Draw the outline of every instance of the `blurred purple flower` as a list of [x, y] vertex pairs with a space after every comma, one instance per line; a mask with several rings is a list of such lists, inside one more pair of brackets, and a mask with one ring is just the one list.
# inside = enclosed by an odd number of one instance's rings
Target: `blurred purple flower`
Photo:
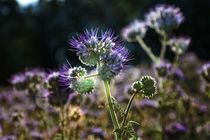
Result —
[[168, 76], [169, 72], [170, 73], [172, 69], [172, 67], [171, 63], [170, 63], [166, 61], [161, 61], [161, 62], [157, 64], [154, 66], [157, 74], [159, 77], [164, 77]]
[[207, 63], [203, 65], [202, 66], [200, 70], [200, 73], [203, 79], [208, 83], [210, 83], [210, 62], [208, 63]]
[[148, 13], [146, 15], [146, 19], [148, 26], [155, 29], [158, 33], [165, 34], [169, 33], [178, 27], [182, 23], [184, 19], [183, 15], [178, 7], [171, 6], [165, 5], [161, 4], [163, 5], [158, 5]]
[[175, 53], [179, 55], [185, 53], [189, 46], [191, 41], [191, 39], [187, 37], [175, 37], [170, 39], [168, 44], [171, 46], [171, 50]]
[[173, 123], [168, 124], [165, 129], [166, 132], [170, 134], [186, 133], [185, 132], [187, 131], [187, 127], [181, 123], [177, 122], [173, 122]]
[[158, 108], [159, 106], [158, 102], [154, 100], [150, 99], [144, 99], [140, 100], [138, 104], [142, 107], [147, 107]]
[[138, 36], [142, 38], [145, 36], [147, 30], [147, 26], [145, 22], [141, 21], [140, 21], [136, 19], [127, 26], [124, 28], [123, 28], [122, 32], [122, 36], [125, 40], [130, 42], [131, 41], [136, 41], [136, 37]]

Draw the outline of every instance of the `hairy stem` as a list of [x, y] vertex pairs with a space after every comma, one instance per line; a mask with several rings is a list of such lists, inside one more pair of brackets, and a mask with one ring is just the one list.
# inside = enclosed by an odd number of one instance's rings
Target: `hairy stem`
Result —
[[129, 110], [130, 112], [131, 105], [133, 101], [135, 96], [136, 96], [137, 93], [134, 93], [131, 97], [128, 103], [126, 108], [125, 113], [121, 126], [122, 128], [125, 124], [128, 116]]
[[[112, 105], [112, 100], [110, 91], [109, 82], [108, 81], [104, 81], [104, 85], [106, 98], [108, 103], [110, 115], [111, 115], [112, 122], [114, 126], [114, 128], [115, 130], [120, 128], [119, 122], [118, 121], [117, 116], [114, 110], [113, 103]], [[115, 139], [118, 140], [120, 139], [117, 137], [119, 137], [117, 133], [115, 131]]]
[[146, 52], [149, 57], [153, 62], [154, 63], [156, 63], [158, 59], [157, 58], [153, 53], [149, 47], [148, 47], [140, 36], [137, 36], [136, 38], [139, 44], [141, 45], [142, 49]]

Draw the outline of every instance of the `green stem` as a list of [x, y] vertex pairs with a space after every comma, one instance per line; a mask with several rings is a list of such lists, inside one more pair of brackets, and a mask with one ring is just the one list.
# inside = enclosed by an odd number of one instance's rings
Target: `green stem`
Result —
[[144, 51], [146, 52], [149, 57], [153, 62], [154, 63], [158, 62], [156, 61], [158, 60], [149, 47], [148, 47], [140, 36], [137, 36], [136, 39], [141, 46]]
[[90, 75], [89, 75], [83, 78], [89, 78], [98, 76], [100, 74], [92, 74]]
[[174, 67], [177, 67], [178, 66], [179, 58], [179, 54], [176, 54], [175, 57], [174, 63]]
[[166, 35], [161, 35], [163, 36], [162, 45], [161, 51], [160, 54], [160, 60], [163, 60], [165, 57], [166, 49], [167, 45], [166, 40], [166, 38], [167, 40]]
[[[108, 103], [110, 115], [111, 115], [112, 122], [114, 126], [114, 129], [116, 130], [120, 128], [119, 122], [118, 121], [117, 116], [114, 110], [113, 103], [112, 105], [112, 100], [110, 91], [109, 82], [108, 81], [104, 81], [104, 85], [106, 98]], [[119, 137], [117, 133], [115, 132], [115, 139], [118, 140], [119, 138], [117, 137]]]
[[125, 115], [122, 122], [121, 127], [123, 127], [125, 125], [128, 115], [129, 112], [131, 107], [132, 101], [133, 103], [134, 97], [135, 97], [137, 93], [134, 93], [131, 97], [128, 103], [125, 111]]

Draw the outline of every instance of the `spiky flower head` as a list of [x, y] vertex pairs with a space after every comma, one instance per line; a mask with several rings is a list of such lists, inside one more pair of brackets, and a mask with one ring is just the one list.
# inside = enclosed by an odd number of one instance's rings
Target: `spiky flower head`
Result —
[[171, 46], [171, 50], [175, 53], [179, 55], [185, 53], [188, 48], [190, 44], [190, 40], [191, 42], [190, 38], [186, 37], [179, 37], [175, 38], [176, 37], [170, 39], [168, 44]]
[[178, 28], [181, 23], [183, 22], [184, 18], [182, 13], [178, 7], [171, 6], [165, 5], [158, 5], [147, 14], [146, 15], [146, 19], [148, 26], [149, 26], [154, 29], [159, 33], [161, 34], [165, 34], [172, 33], [170, 32], [177, 28]]
[[203, 65], [201, 69], [201, 75], [206, 82], [209, 83], [210, 83], [210, 63], [207, 63]]
[[122, 48], [118, 49], [117, 49], [108, 54], [104, 54], [101, 58], [101, 65], [98, 70], [99, 75], [102, 80], [110, 81], [115, 76], [119, 74], [125, 67], [126, 63], [128, 60], [128, 51], [126, 49]]
[[155, 95], [157, 92], [156, 82], [154, 78], [150, 76], [143, 76], [140, 80], [133, 83], [131, 87], [133, 92], [137, 93], [143, 96], [144, 97], [149, 98]]
[[145, 22], [141, 21], [140, 21], [136, 19], [127, 26], [124, 28], [123, 28], [122, 32], [122, 36], [125, 40], [130, 42], [132, 41], [136, 41], [136, 37], [138, 36], [142, 38], [145, 36], [147, 30], [147, 26]]
[[100, 60], [101, 60], [101, 56], [105, 54], [110, 53], [112, 50], [113, 49], [119, 46], [119, 42], [117, 41], [117, 37], [114, 37], [114, 34], [109, 30], [103, 33], [99, 34], [97, 29], [93, 29], [89, 31], [87, 30], [82, 34], [77, 36], [79, 37], [71, 39], [70, 42], [71, 46], [76, 49], [79, 60], [84, 64], [88, 66], [93, 66], [97, 65]]
[[62, 69], [61, 79], [60, 81], [62, 82], [64, 86], [67, 86], [77, 92], [83, 94], [89, 93], [93, 92], [93, 91], [95, 87], [95, 81], [91, 78], [87, 78], [86, 79], [87, 73], [86, 69], [80, 66], [78, 67], [68, 68], [64, 67], [63, 71]]

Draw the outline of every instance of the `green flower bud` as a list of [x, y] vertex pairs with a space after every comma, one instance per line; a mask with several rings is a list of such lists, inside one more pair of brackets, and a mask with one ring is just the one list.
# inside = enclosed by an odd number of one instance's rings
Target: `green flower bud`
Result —
[[143, 95], [143, 96], [148, 98], [154, 96], [157, 92], [156, 82], [154, 78], [150, 76], [144, 76], [140, 79], [141, 85], [142, 83], [142, 88], [141, 92]]
[[75, 67], [71, 69], [69, 69], [69, 76], [75, 78], [77, 78], [82, 77], [87, 75], [87, 73], [86, 69], [80, 66], [79, 67]]
[[95, 87], [95, 81], [92, 79], [78, 78], [80, 79], [78, 79], [74, 82], [71, 84], [71, 88], [77, 92], [81, 94], [87, 94], [92, 93]]
[[140, 94], [143, 95], [143, 96], [148, 98], [151, 97], [156, 94], [157, 89], [156, 84], [156, 83], [155, 79], [150, 76], [144, 76], [138, 81], [136, 81], [132, 84], [131, 89], [134, 93]]

